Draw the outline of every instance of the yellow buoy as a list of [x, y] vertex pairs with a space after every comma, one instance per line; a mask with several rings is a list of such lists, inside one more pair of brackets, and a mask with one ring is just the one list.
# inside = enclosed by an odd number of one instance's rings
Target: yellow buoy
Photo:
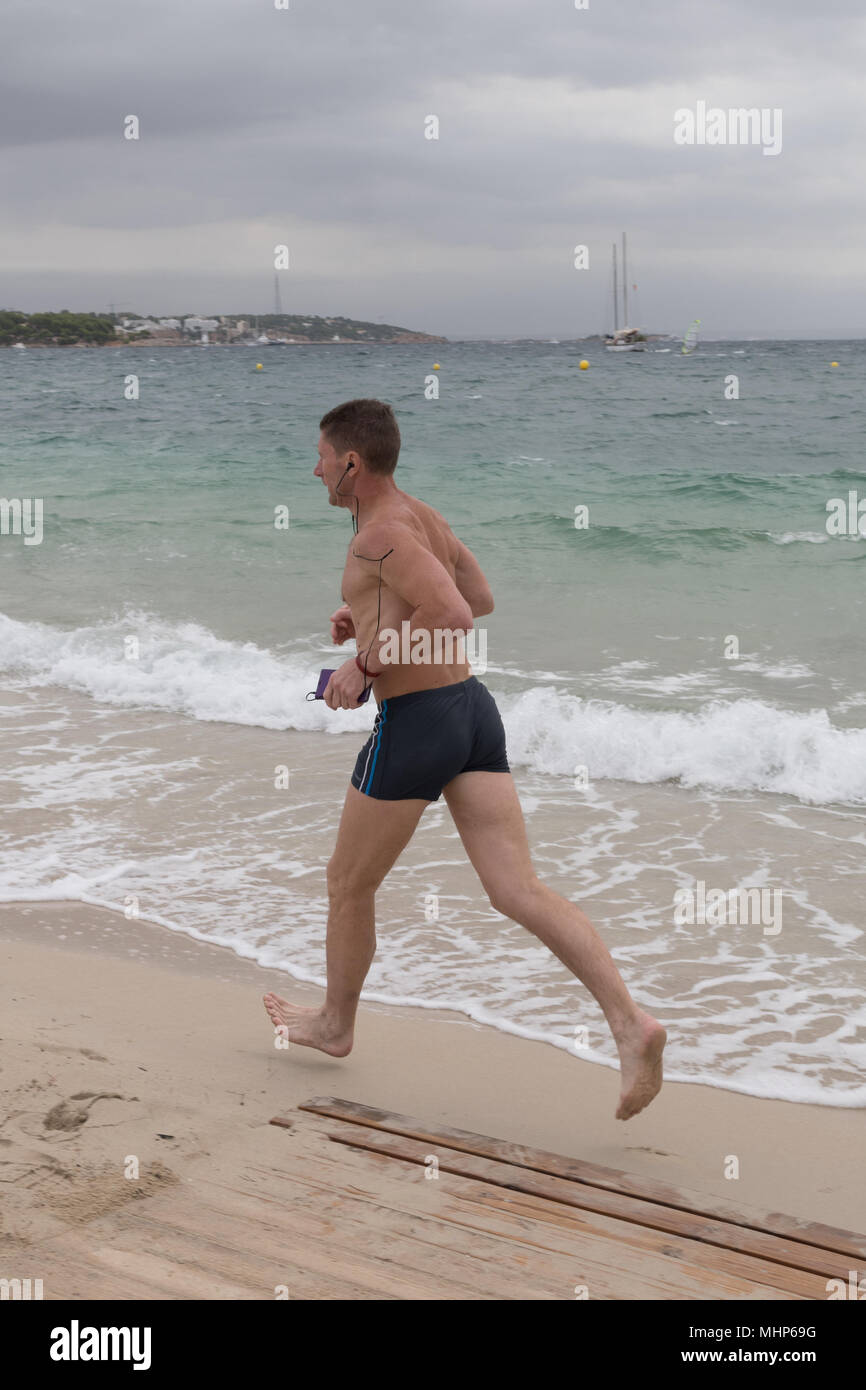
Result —
[[259, 363], [258, 363], [255, 368], [257, 371], [263, 369], [263, 364]]
[[433, 364], [433, 370], [440, 370], [440, 365], [438, 362]]
[[838, 367], [839, 363], [836, 361], [832, 361], [830, 365], [832, 366], [830, 367]]
[[589, 368], [589, 360], [584, 359], [579, 362], [579, 367], [581, 370], [585, 370]]

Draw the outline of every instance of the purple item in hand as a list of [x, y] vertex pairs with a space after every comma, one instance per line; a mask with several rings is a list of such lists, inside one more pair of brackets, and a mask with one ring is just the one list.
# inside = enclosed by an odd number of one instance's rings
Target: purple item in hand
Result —
[[[321, 670], [314, 698], [319, 699], [324, 698], [324, 693], [332, 675], [334, 674], [334, 669], [325, 669]], [[368, 685], [361, 695], [357, 703], [362, 705], [368, 699], [371, 692], [372, 686]]]

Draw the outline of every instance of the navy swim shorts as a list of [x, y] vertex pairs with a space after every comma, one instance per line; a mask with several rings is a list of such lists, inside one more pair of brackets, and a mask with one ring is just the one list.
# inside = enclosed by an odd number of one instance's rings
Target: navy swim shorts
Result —
[[351, 779], [352, 786], [374, 799], [392, 800], [413, 799], [438, 800], [445, 785], [461, 773], [472, 771], [509, 772], [504, 729], [495, 701], [485, 686], [473, 675], [465, 681], [438, 688], [408, 693], [382, 701], [370, 737], [360, 752]]

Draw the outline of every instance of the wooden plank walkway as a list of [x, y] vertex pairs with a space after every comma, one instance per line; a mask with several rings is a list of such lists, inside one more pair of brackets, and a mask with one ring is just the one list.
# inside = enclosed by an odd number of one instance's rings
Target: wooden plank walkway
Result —
[[[618, 1249], [626, 1284], [631, 1284], [638, 1254], [643, 1264], [653, 1254], [658, 1260], [658, 1290], [646, 1285], [639, 1297], [750, 1297], [827, 1298], [826, 1280], [847, 1277], [852, 1266], [866, 1261], [866, 1236], [778, 1213], [748, 1212], [723, 1201], [575, 1159], [444, 1126], [435, 1125], [331, 1097], [319, 1097], [299, 1109], [339, 1122], [327, 1132], [332, 1141], [356, 1151], [388, 1157], [405, 1166], [426, 1169], [434, 1157], [439, 1174], [447, 1174], [449, 1189], [456, 1178], [475, 1185], [475, 1199], [491, 1216], [490, 1231], [501, 1215], [518, 1213], [525, 1219], [569, 1234], [573, 1253], [587, 1267], [588, 1246], [603, 1236]], [[636, 1295], [609, 1291], [605, 1264], [602, 1284], [593, 1289], [593, 1274], [582, 1279], [590, 1297], [631, 1297]], [[671, 1260], [682, 1266], [688, 1291], [670, 1295]], [[722, 1291], [731, 1276], [741, 1281], [738, 1293]], [[461, 1196], [468, 1197], [473, 1188], [462, 1187]], [[549, 1238], [537, 1249], [549, 1249]]]
[[[27, 1266], [44, 1278], [45, 1298], [273, 1300], [282, 1287], [292, 1300], [574, 1300], [584, 1288], [590, 1299], [654, 1299], [826, 1299], [826, 1281], [866, 1262], [866, 1237], [776, 1214], [748, 1213], [708, 1198], [566, 1157], [385, 1112], [326, 1096], [270, 1122], [286, 1132], [262, 1157], [261, 1129], [253, 1128], [232, 1177], [203, 1157], [176, 1183], [64, 1229], [28, 1247]], [[438, 1179], [426, 1178], [430, 1154], [438, 1160]]]

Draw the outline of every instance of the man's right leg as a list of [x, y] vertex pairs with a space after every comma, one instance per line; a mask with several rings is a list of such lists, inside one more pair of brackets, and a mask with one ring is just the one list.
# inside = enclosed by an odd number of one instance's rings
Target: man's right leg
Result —
[[374, 957], [376, 944], [374, 910], [375, 892], [411, 838], [428, 803], [427, 799], [383, 800], [367, 796], [350, 785], [345, 801], [335, 849], [327, 870], [329, 905], [326, 948], [327, 988], [324, 1005], [312, 1009], [294, 1005], [271, 992], [264, 997], [265, 1008], [274, 1025], [293, 1043], [315, 1047], [333, 1056], [346, 1056], [352, 1048], [355, 1016], [363, 983]]

